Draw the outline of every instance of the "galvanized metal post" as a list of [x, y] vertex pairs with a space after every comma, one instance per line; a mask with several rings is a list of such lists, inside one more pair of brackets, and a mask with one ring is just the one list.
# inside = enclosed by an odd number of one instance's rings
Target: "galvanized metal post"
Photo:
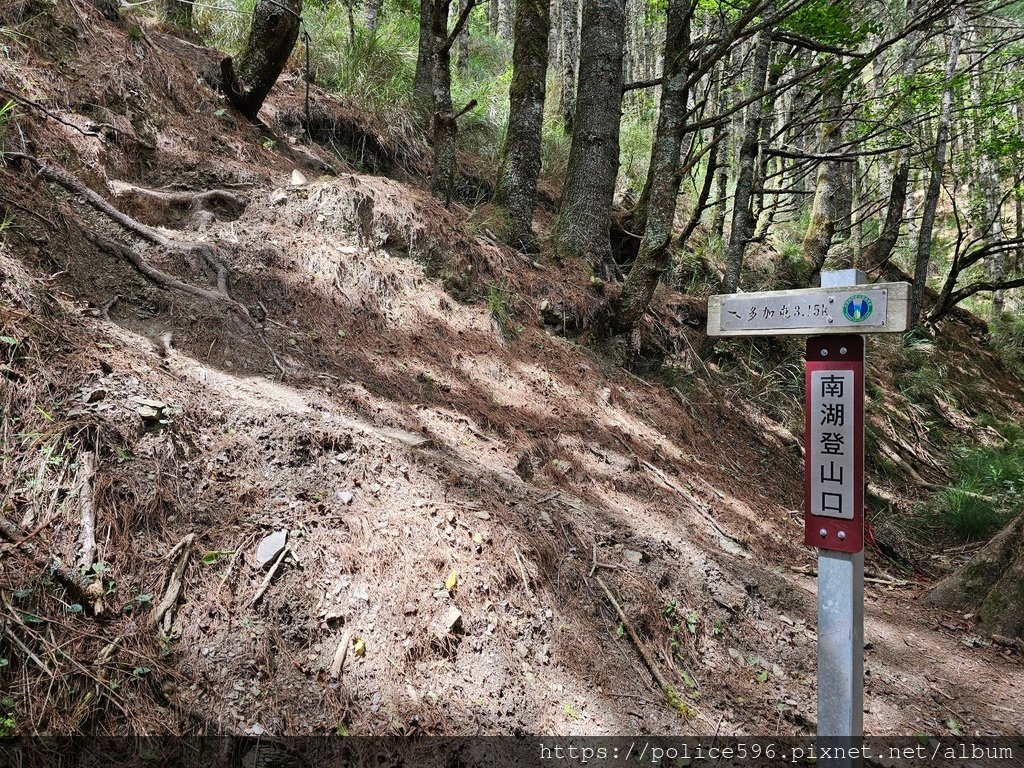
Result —
[[[852, 554], [821, 549], [818, 558], [818, 607], [817, 734], [819, 738], [851, 737], [857, 739], [863, 736], [863, 649], [864, 643], [863, 614], [864, 556], [863, 551]], [[842, 287], [867, 283], [867, 275], [859, 270], [822, 271], [821, 287]], [[860, 759], [841, 758], [818, 761], [830, 768], [853, 768], [862, 764]]]

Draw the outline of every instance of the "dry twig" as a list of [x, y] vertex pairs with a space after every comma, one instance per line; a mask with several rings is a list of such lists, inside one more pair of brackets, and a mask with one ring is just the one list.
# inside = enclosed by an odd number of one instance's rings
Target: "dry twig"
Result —
[[160, 626], [165, 635], [169, 635], [173, 624], [175, 606], [183, 588], [183, 577], [191, 552], [191, 548], [195, 538], [195, 534], [188, 534], [169, 553], [167, 559], [176, 561], [164, 594], [153, 615], [152, 624], [156, 626]]

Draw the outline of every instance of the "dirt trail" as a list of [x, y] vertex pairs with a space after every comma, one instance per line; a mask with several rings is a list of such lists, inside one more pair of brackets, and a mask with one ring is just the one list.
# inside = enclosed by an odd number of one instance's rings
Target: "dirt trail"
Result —
[[[173, 568], [167, 557], [175, 543], [194, 533], [169, 637], [161, 639], [141, 611], [62, 629], [60, 599], [35, 591], [24, 604], [79, 641], [88, 660], [116, 639], [108, 674], [141, 691], [150, 668], [156, 721], [169, 730], [204, 729], [235, 733], [647, 733], [798, 734], [814, 732], [814, 606], [813, 553], [801, 546], [799, 451], [755, 386], [706, 373], [686, 395], [628, 374], [596, 352], [550, 333], [536, 320], [540, 303], [586, 292], [586, 279], [571, 265], [528, 268], [415, 187], [342, 169], [338, 176], [288, 185], [298, 150], [269, 150], [253, 128], [215, 116], [216, 99], [155, 35], [139, 66], [164, 72], [171, 96], [137, 81], [139, 97], [160, 106], [154, 153], [137, 165], [138, 153], [74, 135], [41, 120], [25, 127], [39, 148], [78, 147], [74, 169], [116, 205], [174, 240], [211, 245], [231, 272], [226, 288], [254, 317], [252, 324], [187, 294], [159, 289], [119, 258], [82, 239], [83, 226], [123, 239], [123, 229], [61, 190], [7, 167], [10, 194], [63, 228], [60, 238], [29, 215], [0, 255], [4, 329], [38, 354], [14, 361], [3, 381], [10, 409], [76, 447], [99, 444], [97, 555], [117, 585], [110, 604], [163, 595]], [[1022, 657], [974, 635], [971, 619], [937, 614], [920, 605], [922, 586], [867, 586], [865, 727], [868, 734], [947, 733], [952, 718], [965, 733], [1020, 734], [1024, 716]], [[4, 479], [19, 485], [5, 512], [29, 530], [46, 520], [44, 541], [71, 563], [76, 557], [74, 477], [60, 478], [25, 441], [4, 460]], [[37, 672], [27, 663], [0, 673], [25, 704], [18, 718], [61, 732], [83, 723], [30, 696]], [[194, 208], [124, 191], [127, 185], [197, 191], [229, 186], [246, 199], [244, 209]], [[606, 582], [684, 705], [669, 707], [594, 579]], [[217, 279], [200, 257], [134, 244], [159, 269], [199, 286]], [[287, 528], [288, 548], [270, 582], [254, 560], [260, 540]], [[6, 596], [29, 585], [24, 562], [10, 550], [1, 555], [0, 589]], [[88, 727], [115, 731], [131, 725], [115, 695]], [[57, 501], [45, 510], [22, 481], [34, 472]], [[884, 578], [889, 565], [872, 550], [868, 567]], [[331, 679], [341, 642], [347, 650], [339, 679]], [[138, 398], [159, 403], [158, 418], [145, 415]], [[286, 88], [275, 96], [282, 111], [297, 95]], [[210, 128], [199, 147], [184, 128]], [[21, 64], [40, 63], [39, 52], [27, 51]], [[59, 318], [59, 329], [32, 318]], [[107, 45], [122, 33], [105, 29]]]

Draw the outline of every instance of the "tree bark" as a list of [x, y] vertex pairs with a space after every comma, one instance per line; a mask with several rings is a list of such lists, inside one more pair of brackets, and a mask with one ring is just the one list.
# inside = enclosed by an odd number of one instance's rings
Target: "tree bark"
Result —
[[562, 47], [561, 60], [562, 88], [559, 110], [566, 134], [572, 135], [574, 122], [576, 87], [576, 75], [578, 64], [579, 0], [560, 0], [561, 4], [560, 22], [561, 26], [561, 43]]
[[428, 116], [432, 113], [431, 107], [433, 100], [432, 72], [433, 66], [433, 39], [432, 26], [435, 0], [420, 0], [419, 34], [417, 59], [414, 76], [413, 89], [413, 105], [421, 115]]
[[221, 63], [224, 89], [229, 100], [244, 115], [254, 122], [265, 99], [285, 66], [297, 39], [301, 22], [302, 0], [257, 0], [247, 40], [236, 62], [227, 56]]
[[619, 273], [612, 258], [610, 238], [610, 215], [619, 163], [619, 141], [623, 78], [623, 47], [625, 28], [625, 0], [587, 0], [583, 9], [580, 46], [586, 53], [580, 59], [575, 128], [571, 145], [565, 185], [553, 236], [558, 253], [564, 256], [590, 258], [597, 274], [605, 279], [612, 279]]
[[512, 35], [512, 26], [515, 10], [516, 0], [499, 0], [498, 5], [497, 27], [496, 31], [498, 37], [509, 39]]
[[619, 332], [629, 331], [636, 327], [650, 303], [658, 285], [669, 266], [670, 256], [669, 247], [674, 226], [678, 195], [682, 177], [680, 160], [687, 113], [690, 36], [690, 0], [669, 0], [667, 11], [667, 27], [664, 61], [665, 76], [661, 94], [659, 117], [656, 129], [646, 187], [645, 223], [639, 251], [626, 279], [617, 303], [614, 325]]
[[518, 0], [514, 19], [513, 74], [509, 92], [510, 108], [507, 133], [502, 150], [495, 195], [495, 204], [504, 209], [508, 217], [508, 238], [511, 245], [532, 253], [538, 250], [532, 227], [537, 184], [541, 168], [541, 145], [547, 70], [550, 23], [550, 0]]
[[[462, 27], [458, 35], [458, 45], [456, 61], [456, 67], [461, 76], [468, 74], [469, 66], [470, 24], [467, 21]], [[458, 17], [461, 17], [468, 0], [459, 0], [458, 5]]]
[[383, 0], [364, 0], [364, 22], [367, 29], [372, 32], [376, 30], [379, 22], [379, 17]]
[[910, 309], [910, 324], [915, 325], [919, 322], [927, 280], [932, 237], [945, 164], [950, 124], [953, 92], [953, 81], [956, 74], [960, 43], [966, 15], [965, 6], [959, 5], [956, 12], [956, 20], [950, 39], [945, 75], [945, 85], [942, 93], [935, 142], [935, 147], [930, 169], [929, 185], [925, 195], [915, 263], [913, 290]]
[[433, 160], [432, 192], [448, 206], [453, 199], [456, 164], [456, 148], [457, 116], [454, 111], [451, 92], [451, 47], [461, 31], [461, 26], [468, 23], [468, 15], [477, 0], [467, 0], [452, 30], [448, 31], [448, 18], [452, 0], [434, 0], [431, 22], [431, 59]]
[[928, 602], [947, 609], [976, 612], [986, 632], [1024, 639], [1024, 515], [1019, 515], [974, 556], [966, 565], [934, 586], [927, 598]]
[[167, 22], [177, 27], [190, 30], [192, 28], [193, 8], [191, 2], [184, 2], [181, 0], [163, 0], [162, 7], [164, 17]]
[[[974, 51], [969, 55], [970, 69], [970, 100], [973, 113], [972, 126], [975, 162], [971, 164], [976, 172], [975, 184], [980, 190], [979, 233], [982, 240], [987, 243], [995, 243], [1003, 240], [1002, 210], [998, 160], [985, 146], [985, 128], [982, 115], [983, 103], [982, 69], [985, 63], [980, 52]], [[987, 279], [992, 282], [1000, 283], [1006, 278], [1007, 253], [1001, 250], [985, 258], [985, 270]], [[1003, 290], [993, 292], [992, 315], [995, 319], [1002, 312], [1005, 299]]]
[[[729, 243], [726, 256], [726, 269], [723, 286], [725, 293], [734, 293], [739, 287], [745, 249], [753, 233], [754, 222], [751, 205], [753, 196], [754, 177], [763, 117], [762, 101], [759, 97], [747, 106], [746, 118], [744, 122], [742, 143], [739, 150], [737, 179], [733, 199], [733, 212]], [[761, 29], [755, 50], [749, 85], [749, 93], [756, 94], [764, 90], [768, 68], [772, 37], [771, 29]]]
[[[817, 275], [822, 269], [841, 214], [840, 209], [844, 168], [845, 163], [838, 161], [824, 161], [819, 165], [815, 194], [810, 221], [802, 243], [802, 257], [809, 266], [812, 276]], [[842, 141], [842, 112], [844, 86], [834, 85], [825, 96], [819, 151], [824, 154], [834, 154]]]

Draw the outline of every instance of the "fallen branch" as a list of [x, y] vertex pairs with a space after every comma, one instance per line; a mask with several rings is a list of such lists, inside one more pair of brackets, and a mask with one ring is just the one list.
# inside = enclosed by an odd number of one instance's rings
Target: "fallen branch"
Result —
[[350, 644], [354, 633], [351, 628], [346, 628], [335, 652], [330, 671], [330, 677], [333, 681], [339, 679], [345, 662]]
[[594, 580], [602, 589], [607, 599], [614, 609], [623, 627], [635, 646], [644, 663], [654, 678], [670, 706], [675, 710], [686, 716], [696, 715], [710, 725], [710, 720], [691, 704], [680, 699], [674, 688], [664, 676], [646, 649], [626, 615], [608, 587], [600, 577], [595, 576]]
[[[0, 87], [0, 93], [26, 106], [30, 107], [39, 111], [46, 116], [62, 124], [75, 130], [84, 136], [90, 137], [103, 138], [100, 133], [93, 131], [88, 131], [70, 122], [65, 120], [55, 113], [38, 103], [4, 88]], [[113, 129], [113, 126], [104, 125], [100, 127], [105, 127]]]
[[88, 572], [92, 567], [95, 561], [96, 545], [95, 533], [96, 523], [92, 481], [95, 471], [95, 455], [91, 452], [84, 452], [81, 456], [81, 468], [84, 475], [79, 494], [81, 527], [78, 565], [82, 572]]
[[174, 614], [174, 608], [180, 596], [183, 586], [183, 577], [191, 552], [191, 548], [195, 538], [195, 534], [187, 534], [168, 554], [167, 559], [176, 561], [166, 589], [154, 614], [152, 621], [153, 626], [160, 626], [165, 635], [169, 635], [173, 624]]
[[268, 588], [272, 580], [279, 569], [285, 557], [291, 551], [286, 545], [279, 554], [254, 595], [249, 602], [250, 606], [255, 605], [262, 597]]
[[[8, 622], [4, 622], [3, 625], [4, 632], [13, 643], [25, 656], [31, 660], [46, 674], [51, 678], [55, 677], [54, 672], [36, 655], [29, 649], [11, 629]], [[17, 617], [17, 613], [8, 606], [11, 613], [15, 620], [20, 626], [25, 626]]]
[[991, 640], [997, 645], [1015, 650], [1019, 653], [1024, 653], [1024, 641], [1018, 638], [1008, 637], [997, 634], [991, 634]]
[[746, 542], [729, 533], [709, 512], [704, 511], [702, 503], [690, 493], [671, 480], [662, 470], [646, 460], [639, 460], [641, 465], [653, 474], [662, 486], [682, 496], [689, 501], [692, 507], [707, 523], [713, 530], [726, 540], [743, 549], [747, 549]]

